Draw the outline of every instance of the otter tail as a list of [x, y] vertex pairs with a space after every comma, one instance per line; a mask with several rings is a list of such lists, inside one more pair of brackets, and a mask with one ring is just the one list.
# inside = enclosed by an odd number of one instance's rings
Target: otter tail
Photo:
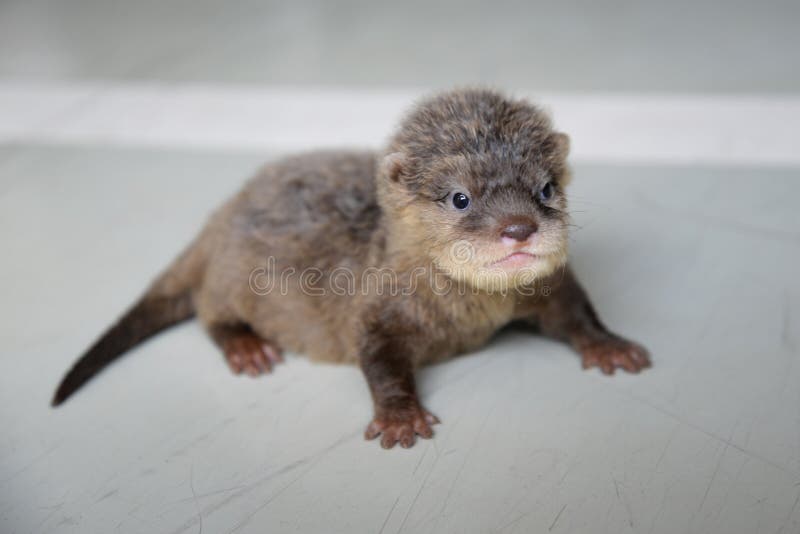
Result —
[[52, 406], [58, 406], [100, 371], [134, 346], [167, 328], [192, 317], [195, 312], [191, 292], [199, 281], [202, 269], [199, 246], [192, 246], [183, 254], [157, 279], [140, 299], [82, 355], [61, 381], [52, 399]]

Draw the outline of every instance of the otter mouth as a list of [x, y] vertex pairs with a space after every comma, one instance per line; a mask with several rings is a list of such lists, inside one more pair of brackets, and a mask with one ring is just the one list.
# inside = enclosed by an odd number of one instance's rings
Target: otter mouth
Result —
[[531, 265], [535, 260], [539, 259], [539, 256], [528, 252], [521, 251], [517, 251], [506, 256], [489, 264], [489, 268], [513, 269], [517, 269]]

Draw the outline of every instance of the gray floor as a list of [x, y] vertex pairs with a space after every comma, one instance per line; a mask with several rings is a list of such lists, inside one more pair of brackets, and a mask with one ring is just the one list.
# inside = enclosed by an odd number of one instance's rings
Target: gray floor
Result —
[[558, 91], [737, 92], [791, 92], [800, 90], [800, 34], [797, 30], [800, 3], [789, 0], [755, 1], [595, 1], [573, 0], [558, 2], [504, 0], [494, 2], [413, 0], [401, 2], [234, 0], [143, 0], [132, 2], [101, 0], [5, 0], [0, 3], [0, 77], [54, 79], [154, 79], [176, 81], [402, 87], [439, 87], [478, 82], [514, 89]]
[[196, 324], [178, 327], [120, 361], [58, 411], [47, 406], [54, 384], [73, 359], [196, 231], [206, 213], [239, 184], [267, 154], [227, 154], [11, 145], [0, 150], [0, 234], [5, 260], [0, 263], [3, 335], [0, 362], [0, 532], [512, 532], [795, 533], [800, 529], [800, 367], [798, 361], [800, 295], [794, 274], [800, 253], [800, 224], [795, 210], [798, 170], [580, 166], [571, 190], [578, 229], [573, 236], [573, 261], [608, 324], [644, 342], [653, 351], [654, 368], [639, 376], [607, 376], [580, 370], [577, 357], [560, 344], [514, 332], [504, 334], [483, 351], [423, 371], [420, 378], [424, 401], [443, 421], [434, 439], [407, 450], [385, 451], [360, 436], [370, 416], [369, 395], [357, 368], [312, 364], [294, 355], [274, 375], [256, 380], [233, 376]]

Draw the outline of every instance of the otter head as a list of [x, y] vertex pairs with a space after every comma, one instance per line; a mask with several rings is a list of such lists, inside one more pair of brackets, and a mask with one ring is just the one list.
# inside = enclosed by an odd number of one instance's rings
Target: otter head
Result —
[[428, 255], [434, 264], [454, 278], [483, 290], [503, 290], [529, 284], [549, 275], [566, 262], [568, 216], [565, 189], [570, 176], [566, 161], [569, 144], [567, 136], [553, 130], [550, 119], [539, 109], [523, 101], [508, 99], [492, 91], [467, 90], [444, 93], [421, 103], [408, 115], [391, 141], [378, 172], [379, 202], [386, 213], [392, 238], [398, 246]]

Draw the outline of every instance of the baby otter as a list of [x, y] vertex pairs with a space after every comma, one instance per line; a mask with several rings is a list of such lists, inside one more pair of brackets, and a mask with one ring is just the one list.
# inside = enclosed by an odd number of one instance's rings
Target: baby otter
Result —
[[156, 280], [140, 300], [79, 359], [60, 384], [52, 402], [56, 406], [122, 353], [167, 327], [197, 315], [235, 373], [259, 374], [271, 371], [285, 348], [320, 360], [360, 364], [374, 401], [374, 417], [364, 433], [367, 440], [382, 435], [381, 446], [413, 446], [417, 435], [430, 439], [437, 418], [423, 408], [417, 394], [413, 372], [417, 366], [480, 348], [500, 327], [517, 320], [568, 343], [582, 356], [583, 368], [598, 367], [608, 375], [618, 368], [635, 373], [650, 365], [646, 349], [609, 331], [599, 319], [585, 293], [566, 264], [569, 216], [565, 188], [570, 178], [567, 136], [554, 130], [547, 115], [529, 103], [486, 90], [462, 90], [442, 93], [421, 102], [407, 115], [383, 153], [318, 152], [272, 162], [214, 214], [193, 244]]

